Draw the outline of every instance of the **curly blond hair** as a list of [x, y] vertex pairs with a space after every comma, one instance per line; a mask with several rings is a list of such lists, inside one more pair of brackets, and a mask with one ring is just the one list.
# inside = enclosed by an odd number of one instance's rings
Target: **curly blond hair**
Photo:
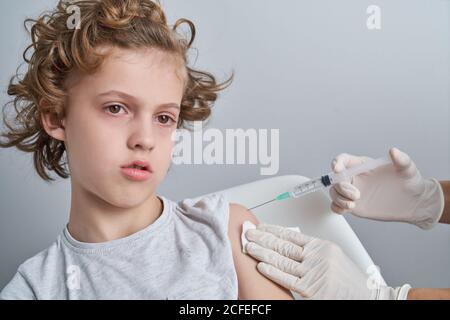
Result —
[[[0, 148], [15, 147], [23, 151], [33, 153], [34, 166], [39, 176], [46, 181], [56, 180], [49, 176], [50, 170], [63, 178], [68, 178], [67, 162], [63, 158], [66, 149], [64, 142], [53, 138], [47, 134], [41, 121], [41, 115], [46, 114], [59, 123], [65, 116], [65, 103], [67, 93], [64, 84], [71, 71], [93, 72], [99, 67], [105, 57], [94, 50], [101, 45], [109, 45], [125, 48], [153, 47], [177, 55], [183, 59], [187, 77], [181, 105], [178, 127], [184, 126], [185, 121], [203, 121], [208, 119], [211, 113], [211, 108], [219, 92], [231, 84], [233, 74], [222, 83], [218, 83], [213, 75], [207, 72], [194, 69], [188, 66], [188, 52], [195, 38], [195, 27], [192, 22], [184, 18], [177, 20], [172, 27], [168, 25], [165, 14], [159, 3], [151, 0], [92, 0], [70, 1], [60, 0], [55, 9], [41, 15], [36, 19], [26, 19], [24, 25], [31, 35], [31, 44], [24, 50], [23, 57], [28, 69], [23, 77], [17, 72], [10, 80], [7, 93], [14, 98], [3, 107], [3, 120], [7, 130], [0, 135], [7, 140], [0, 143]], [[190, 39], [183, 37], [176, 29], [183, 24], [187, 24], [190, 30]], [[9, 122], [5, 114], [6, 108], [10, 105], [14, 106], [15, 116], [13, 120], [14, 125]], [[72, 29], [69, 24], [74, 8], [78, 9], [79, 21]], [[27, 23], [31, 23], [31, 30], [27, 28]], [[48, 103], [42, 104], [43, 99]]]

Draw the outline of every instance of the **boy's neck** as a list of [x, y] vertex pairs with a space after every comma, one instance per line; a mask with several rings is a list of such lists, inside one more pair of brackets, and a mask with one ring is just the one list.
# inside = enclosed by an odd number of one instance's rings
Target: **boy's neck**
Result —
[[68, 229], [71, 236], [78, 241], [82, 242], [93, 243], [105, 242], [125, 237], [141, 230], [148, 226], [158, 219], [162, 212], [163, 208], [163, 203], [156, 195], [152, 195], [148, 200], [138, 207], [130, 209], [113, 208], [95, 195], [74, 190], [72, 186], [72, 197]]

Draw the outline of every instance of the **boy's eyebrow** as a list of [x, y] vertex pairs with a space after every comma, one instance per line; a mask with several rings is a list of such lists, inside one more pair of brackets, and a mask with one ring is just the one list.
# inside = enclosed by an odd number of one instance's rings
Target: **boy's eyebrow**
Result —
[[[136, 102], [140, 100], [139, 99], [135, 97], [124, 92], [119, 91], [115, 90], [111, 90], [106, 92], [105, 92], [98, 95], [98, 97], [108, 96], [111, 95], [115, 95], [121, 97], [121, 98], [131, 100]], [[176, 103], [165, 103], [158, 106], [160, 107], [164, 107], [180, 109], [180, 105]]]

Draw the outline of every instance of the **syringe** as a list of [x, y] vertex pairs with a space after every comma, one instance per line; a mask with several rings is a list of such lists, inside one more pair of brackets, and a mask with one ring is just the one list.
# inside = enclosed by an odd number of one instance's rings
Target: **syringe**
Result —
[[296, 186], [292, 190], [280, 194], [273, 199], [248, 209], [251, 210], [274, 201], [277, 201], [292, 198], [297, 198], [316, 191], [322, 190], [330, 186], [343, 181], [348, 181], [352, 177], [391, 163], [391, 160], [387, 158], [380, 158], [369, 160], [360, 165], [347, 169], [339, 173], [332, 172], [317, 178], [307, 181]]

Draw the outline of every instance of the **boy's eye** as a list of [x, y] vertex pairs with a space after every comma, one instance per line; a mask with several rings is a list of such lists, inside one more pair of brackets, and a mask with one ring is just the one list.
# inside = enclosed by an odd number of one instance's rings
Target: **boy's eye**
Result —
[[111, 105], [105, 108], [107, 109], [113, 114], [118, 114], [121, 108], [122, 109], [124, 108], [120, 105], [116, 104], [112, 105]]
[[176, 122], [176, 121], [169, 116], [167, 115], [159, 115], [157, 118], [160, 123], [162, 124], [166, 124], [171, 123], [169, 124]]
[[[161, 114], [163, 115], [159, 115], [156, 117], [158, 122], [161, 124], [166, 125], [170, 125], [174, 123], [176, 123], [176, 119], [166, 114]], [[119, 104], [113, 104], [106, 107], [104, 108], [106, 109], [112, 114], [119, 114], [121, 109], [125, 109], [126, 108]]]

